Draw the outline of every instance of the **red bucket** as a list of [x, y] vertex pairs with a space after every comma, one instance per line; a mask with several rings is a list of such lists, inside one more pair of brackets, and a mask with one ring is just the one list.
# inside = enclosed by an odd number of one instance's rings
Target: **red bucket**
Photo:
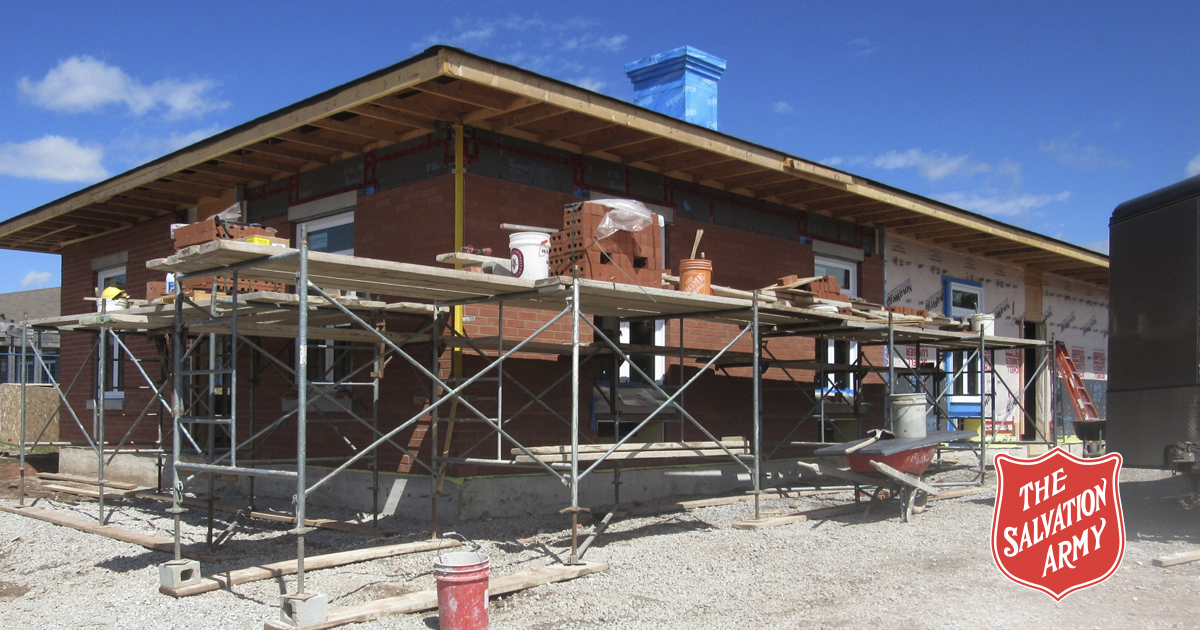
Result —
[[442, 630], [485, 630], [489, 624], [488, 614], [490, 561], [487, 555], [475, 552], [456, 552], [437, 556], [434, 561], [434, 572], [436, 581], [439, 613], [439, 625]]

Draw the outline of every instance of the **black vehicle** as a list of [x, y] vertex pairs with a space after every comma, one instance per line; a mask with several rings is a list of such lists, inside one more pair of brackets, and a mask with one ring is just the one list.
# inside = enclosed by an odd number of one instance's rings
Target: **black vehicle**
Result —
[[1110, 365], [1108, 394], [1107, 449], [1121, 453], [1126, 466], [1167, 469], [1190, 474], [1194, 495], [1200, 488], [1200, 314], [1200, 175], [1121, 204], [1114, 210], [1110, 223]]

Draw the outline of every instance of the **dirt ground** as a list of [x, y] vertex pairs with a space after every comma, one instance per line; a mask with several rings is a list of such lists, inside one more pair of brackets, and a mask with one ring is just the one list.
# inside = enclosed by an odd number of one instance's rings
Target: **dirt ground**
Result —
[[[1059, 601], [1005, 579], [993, 564], [988, 542], [994, 498], [988, 492], [932, 503], [908, 525], [898, 522], [899, 507], [893, 500], [866, 516], [851, 514], [757, 531], [734, 529], [733, 522], [751, 515], [749, 502], [616, 521], [587, 554], [588, 561], [610, 563], [609, 571], [576, 580], [540, 587], [491, 601], [492, 627], [549, 630], [556, 628], [706, 628], [789, 627], [838, 628], [1190, 628], [1200, 627], [1200, 562], [1167, 568], [1152, 567], [1154, 557], [1200, 548], [1200, 510], [1185, 510], [1178, 498], [1188, 489], [1183, 479], [1158, 471], [1124, 470], [1120, 487], [1128, 539], [1122, 567], [1105, 582]], [[294, 588], [292, 579], [267, 581], [178, 600], [157, 593], [157, 566], [169, 556], [6, 513], [0, 513], [0, 612], [5, 628], [153, 627], [254, 628], [277, 616], [277, 596]], [[456, 531], [479, 543], [492, 560], [494, 576], [557, 563], [569, 553], [569, 538], [563, 517], [521, 517], [456, 524]], [[330, 595], [332, 608], [433, 587], [429, 553], [310, 572], [309, 589]], [[205, 574], [294, 557], [294, 539], [284, 526], [223, 518], [218, 526], [232, 532], [224, 550], [239, 558], [202, 567]], [[170, 525], [160, 502], [121, 504], [111, 524], [169, 538]], [[310, 535], [311, 554], [401, 542], [322, 531]], [[849, 492], [833, 495], [776, 497], [766, 501], [766, 510], [782, 512], [848, 503]], [[436, 611], [392, 617], [350, 627], [425, 630], [439, 627]], [[80, 516], [95, 515], [94, 501], [35, 493], [39, 507]], [[14, 504], [16, 467], [10, 460], [0, 460], [0, 503]], [[200, 540], [204, 520], [193, 514], [185, 524], [185, 537]], [[386, 523], [410, 530], [415, 540], [424, 525], [413, 520]], [[53, 467], [51, 458], [30, 461], [34, 469]]]

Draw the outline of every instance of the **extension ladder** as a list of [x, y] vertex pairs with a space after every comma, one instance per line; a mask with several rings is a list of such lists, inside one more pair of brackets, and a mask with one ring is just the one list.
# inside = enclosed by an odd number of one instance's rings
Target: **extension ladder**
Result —
[[1075, 365], [1068, 352], [1066, 345], [1061, 343], [1055, 343], [1055, 350], [1056, 363], [1074, 407], [1079, 421], [1087, 422], [1100, 420], [1097, 410], [1079, 374]]

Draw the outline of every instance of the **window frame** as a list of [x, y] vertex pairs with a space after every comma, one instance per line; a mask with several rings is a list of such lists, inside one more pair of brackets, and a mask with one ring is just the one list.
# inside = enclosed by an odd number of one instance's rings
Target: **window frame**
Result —
[[355, 221], [355, 212], [353, 208], [333, 214], [297, 222], [297, 239], [299, 226], [305, 226], [309, 240], [311, 251], [347, 255], [354, 255], [355, 248], [353, 242], [355, 240], [352, 236], [352, 244], [350, 248], [332, 251], [311, 247], [313, 232], [319, 232], [349, 224], [353, 225]]
[[[850, 297], [859, 297], [859, 262], [821, 254], [814, 254], [814, 276], [818, 266], [842, 270], [849, 273], [849, 286], [841, 286], [841, 292]], [[859, 351], [858, 342], [827, 339], [820, 363], [838, 363], [837, 358], [839, 354], [845, 356], [849, 365], [858, 362]], [[857, 388], [857, 380], [853, 372], [837, 371], [826, 374], [826, 382], [822, 392], [824, 395], [835, 394], [854, 395]]]
[[[124, 368], [125, 356], [118, 344], [110, 342], [105, 335], [106, 360], [108, 364], [108, 383], [97, 383], [97, 389], [103, 388], [103, 399], [121, 399], [125, 398], [124, 385]], [[98, 299], [106, 288], [119, 285], [109, 285], [106, 280], [120, 276], [125, 279], [119, 286], [123, 291], [127, 291], [128, 285], [127, 264], [120, 264], [96, 270], [95, 284]], [[103, 308], [103, 302], [101, 297], [97, 302], [97, 312]], [[99, 379], [99, 370], [96, 370], [97, 380]]]
[[[964, 368], [967, 357], [974, 351], [948, 352], [945, 358], [943, 368], [947, 374], [947, 402], [951, 408], [951, 417], [978, 417], [979, 413], [972, 410], [976, 407], [982, 405], [982, 397], [979, 388], [978, 377], [982, 369], [982, 359], [977, 356]], [[981, 282], [944, 275], [942, 276], [944, 309], [946, 317], [965, 317], [984, 312], [984, 287]], [[953, 297], [956, 292], [975, 294], [978, 307], [974, 310], [953, 306]], [[952, 378], [959, 369], [963, 369], [958, 378]], [[970, 406], [971, 410], [962, 409], [964, 405]]]

